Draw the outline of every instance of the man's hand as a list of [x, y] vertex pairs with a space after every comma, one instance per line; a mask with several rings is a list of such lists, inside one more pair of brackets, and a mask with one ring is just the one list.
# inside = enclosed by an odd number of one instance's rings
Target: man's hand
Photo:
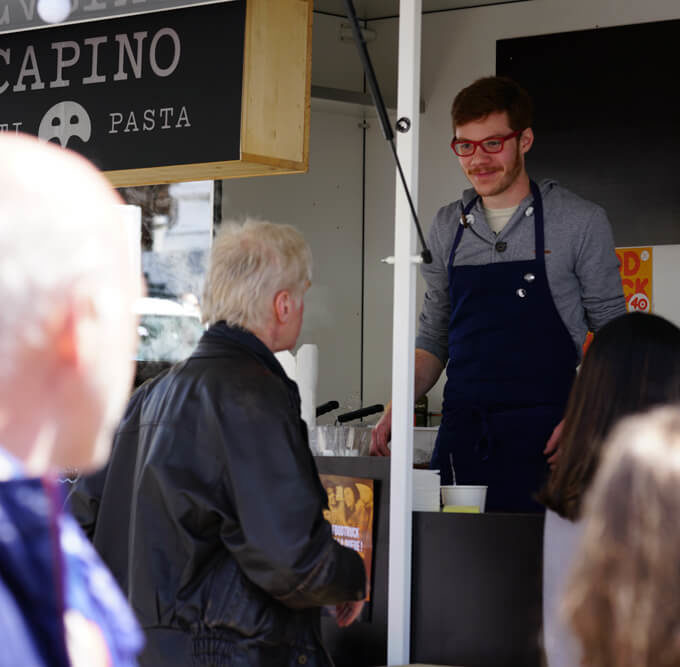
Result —
[[360, 614], [364, 605], [364, 600], [359, 601], [351, 601], [340, 603], [336, 605], [336, 620], [339, 627], [346, 627], [352, 624]]
[[383, 415], [372, 430], [371, 437], [371, 443], [369, 451], [369, 456], [390, 456], [390, 449], [388, 445], [391, 438], [391, 406], [388, 405]]
[[564, 420], [561, 420], [554, 429], [543, 452], [548, 457], [547, 461], [551, 469], [554, 469], [560, 454], [559, 447], [564, 424]]
[[[437, 356], [423, 349], [416, 348], [415, 353], [414, 384], [414, 395], [416, 399], [426, 394], [434, 385], [440, 376], [445, 365]], [[369, 454], [373, 456], [390, 456], [390, 449], [388, 445], [391, 439], [391, 404], [388, 404], [382, 417], [372, 430]]]

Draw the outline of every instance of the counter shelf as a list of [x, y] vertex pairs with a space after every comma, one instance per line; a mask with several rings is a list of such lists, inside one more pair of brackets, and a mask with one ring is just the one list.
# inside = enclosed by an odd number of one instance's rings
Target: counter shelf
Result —
[[[538, 667], [542, 664], [541, 645], [542, 561], [543, 516], [527, 514], [464, 514], [428, 512], [413, 512], [412, 614], [411, 619], [411, 662], [476, 667]], [[375, 479], [372, 595], [370, 619], [341, 630], [330, 617], [321, 619], [324, 641], [338, 667], [386, 665], [387, 659], [387, 572], [388, 560], [390, 459], [374, 457], [315, 457], [320, 473]]]

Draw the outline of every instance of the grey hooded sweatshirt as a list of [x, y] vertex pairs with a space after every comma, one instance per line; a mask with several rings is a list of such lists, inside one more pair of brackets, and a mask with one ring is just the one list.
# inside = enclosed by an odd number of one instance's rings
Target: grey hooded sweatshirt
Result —
[[[626, 308], [610, 224], [603, 208], [570, 192], [552, 180], [544, 180], [539, 186], [543, 198], [546, 268], [549, 286], [556, 307], [580, 354], [588, 330], [595, 332], [610, 320], [626, 312]], [[448, 359], [448, 326], [451, 310], [448, 289], [448, 263], [464, 205], [477, 195], [473, 189], [464, 191], [463, 198], [441, 208], [435, 217], [429, 233], [428, 243], [434, 259], [430, 265], [423, 264], [421, 269], [427, 288], [420, 316], [416, 347], [432, 353], [445, 363]], [[489, 264], [499, 262], [530, 260], [535, 258], [533, 197], [530, 193], [521, 203], [497, 237], [487, 223], [481, 201], [476, 202], [456, 252], [454, 266]], [[495, 248], [499, 240], [508, 244], [502, 253]]]

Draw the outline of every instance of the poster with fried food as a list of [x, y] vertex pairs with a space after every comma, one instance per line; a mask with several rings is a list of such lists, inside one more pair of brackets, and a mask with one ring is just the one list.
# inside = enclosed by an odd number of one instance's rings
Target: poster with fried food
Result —
[[364, 561], [367, 582], [371, 582], [371, 570], [373, 546], [374, 486], [373, 479], [358, 478], [347, 476], [320, 474], [321, 482], [328, 495], [328, 509], [324, 511], [324, 516], [331, 525], [333, 537], [341, 544], [357, 551]]

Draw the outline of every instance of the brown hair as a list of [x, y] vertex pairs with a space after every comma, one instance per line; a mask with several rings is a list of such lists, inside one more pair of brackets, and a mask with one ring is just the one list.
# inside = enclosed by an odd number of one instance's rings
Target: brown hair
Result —
[[633, 413], [642, 411], [652, 406], [680, 400], [680, 329], [659, 316], [640, 313], [629, 313], [612, 320], [597, 333], [584, 359], [568, 400], [560, 444], [560, 455], [545, 487], [538, 497], [540, 501], [563, 517], [572, 520], [578, 519], [584, 494], [591, 483], [599, 462], [602, 444], [617, 420]]
[[680, 408], [676, 406], [658, 409], [646, 415], [626, 419], [615, 429], [586, 503], [583, 540], [576, 554], [563, 610], [582, 648], [582, 665], [590, 667], [677, 667], [680, 663], [680, 571], [677, 558], [680, 551], [680, 530], [677, 525], [680, 512]]
[[454, 99], [451, 111], [454, 129], [470, 122], [483, 119], [491, 113], [504, 112], [508, 113], [509, 125], [513, 131], [521, 131], [531, 126], [533, 115], [533, 103], [527, 92], [514, 81], [506, 77], [491, 76], [478, 79], [473, 83], [459, 92]]

